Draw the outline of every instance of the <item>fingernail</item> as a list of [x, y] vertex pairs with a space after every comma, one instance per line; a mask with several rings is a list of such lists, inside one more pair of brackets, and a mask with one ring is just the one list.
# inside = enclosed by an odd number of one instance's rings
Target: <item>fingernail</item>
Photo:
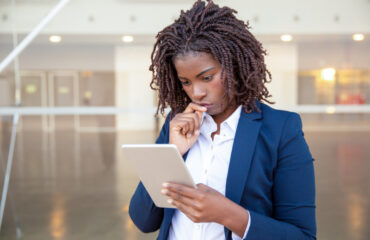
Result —
[[166, 201], [170, 204], [173, 204], [173, 199], [169, 199]]
[[186, 135], [188, 136], [187, 137], [189, 138], [193, 135], [190, 133]]
[[162, 187], [167, 188], [169, 185], [170, 184], [166, 182], [162, 184]]
[[167, 195], [168, 191], [166, 189], [162, 189], [161, 192], [162, 194]]

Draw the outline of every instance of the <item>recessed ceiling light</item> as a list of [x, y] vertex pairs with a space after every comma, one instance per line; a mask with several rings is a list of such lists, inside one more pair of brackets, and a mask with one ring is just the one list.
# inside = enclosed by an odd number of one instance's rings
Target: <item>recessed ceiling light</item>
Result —
[[364, 38], [364, 34], [353, 34], [352, 38], [353, 38], [354, 41], [360, 41], [364, 40], [365, 36]]
[[281, 35], [280, 39], [285, 42], [293, 41], [292, 40], [292, 36], [288, 34], [283, 34], [285, 35]]
[[121, 39], [123, 43], [124, 42], [129, 43], [134, 41], [134, 37], [133, 36], [125, 35], [127, 36], [123, 36]]
[[62, 39], [61, 36], [57, 35], [53, 35], [49, 37], [49, 41], [53, 43], [57, 43], [61, 42]]

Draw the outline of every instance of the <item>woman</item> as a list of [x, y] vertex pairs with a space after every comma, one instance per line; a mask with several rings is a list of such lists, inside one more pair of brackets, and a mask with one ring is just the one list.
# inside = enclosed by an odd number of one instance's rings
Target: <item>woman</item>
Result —
[[152, 88], [159, 89], [159, 102], [158, 109], [163, 114], [165, 108], [169, 105], [172, 111], [167, 118], [156, 143], [168, 143], [175, 144], [184, 158], [194, 180], [198, 184], [196, 189], [174, 183], [164, 183], [162, 193], [169, 197], [169, 201], [176, 209], [157, 208], [140, 182], [131, 200], [129, 212], [132, 219], [138, 228], [144, 232], [151, 232], [160, 229], [158, 239], [244, 239], [251, 240], [292, 239], [316, 239], [315, 206], [315, 188], [313, 162], [309, 149], [303, 136], [301, 121], [298, 114], [273, 109], [261, 102], [268, 102], [269, 93], [265, 85], [271, 77], [264, 63], [265, 52], [260, 44], [248, 30], [248, 26], [234, 16], [235, 10], [225, 7], [221, 8], [212, 2], [197, 1], [190, 10], [183, 12], [177, 20], [159, 33], [154, 47], [150, 69], [153, 73]]

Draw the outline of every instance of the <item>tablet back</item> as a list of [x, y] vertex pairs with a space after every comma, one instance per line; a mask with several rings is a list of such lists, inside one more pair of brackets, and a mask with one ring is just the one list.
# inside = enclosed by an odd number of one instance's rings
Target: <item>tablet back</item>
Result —
[[131, 162], [148, 193], [149, 193], [153, 201], [157, 207], [170, 208], [175, 208], [167, 202], [168, 198], [160, 193], [163, 182], [173, 182], [195, 187], [194, 182], [185, 164], [183, 159], [175, 145], [169, 144], [124, 144], [122, 147], [125, 157]]

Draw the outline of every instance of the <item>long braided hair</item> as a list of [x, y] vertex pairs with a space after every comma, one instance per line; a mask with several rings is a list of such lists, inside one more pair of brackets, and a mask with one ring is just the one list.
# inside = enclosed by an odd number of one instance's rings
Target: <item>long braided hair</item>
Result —
[[159, 99], [157, 111], [163, 114], [166, 107], [169, 106], [174, 114], [184, 111], [186, 107], [191, 101], [183, 89], [177, 75], [173, 61], [177, 56], [192, 52], [202, 52], [211, 54], [222, 66], [221, 79], [225, 77], [224, 86], [228, 99], [233, 96], [237, 104], [242, 105], [244, 110], [249, 113], [255, 110], [260, 111], [256, 105], [255, 100], [263, 101], [273, 103], [266, 99], [271, 97], [264, 83], [271, 82], [271, 74], [266, 68], [264, 61], [264, 56], [266, 52], [263, 48], [261, 43], [249, 32], [249, 24], [237, 19], [235, 16], [236, 11], [227, 7], [220, 7], [211, 0], [204, 1], [199, 0], [193, 4], [191, 9], [185, 12], [182, 10], [178, 19], [158, 33], [156, 37], [156, 42], [151, 57], [152, 64], [149, 68], [152, 73], [152, 80], [150, 86], [153, 90], [158, 90], [159, 94]]

